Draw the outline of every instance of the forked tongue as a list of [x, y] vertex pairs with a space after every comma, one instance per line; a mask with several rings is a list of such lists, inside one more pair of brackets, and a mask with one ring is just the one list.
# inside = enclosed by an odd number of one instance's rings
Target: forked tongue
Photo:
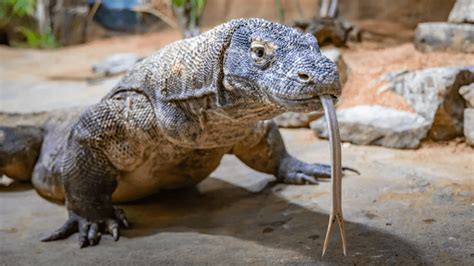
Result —
[[332, 160], [331, 169], [331, 180], [332, 190], [331, 194], [332, 202], [332, 209], [331, 207], [329, 222], [323, 248], [322, 255], [323, 257], [327, 249], [333, 226], [336, 221], [338, 222], [342, 244], [344, 257], [346, 254], [346, 244], [344, 223], [342, 211], [342, 194], [341, 190], [342, 186], [342, 176], [341, 153], [341, 148], [338, 124], [334, 105], [331, 96], [327, 95], [321, 95], [320, 99], [323, 106], [329, 133], [330, 151]]

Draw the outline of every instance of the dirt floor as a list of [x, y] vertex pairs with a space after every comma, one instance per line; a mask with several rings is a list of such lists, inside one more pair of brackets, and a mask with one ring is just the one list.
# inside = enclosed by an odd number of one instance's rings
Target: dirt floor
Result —
[[[403, 264], [474, 265], [474, 233], [473, 229], [474, 205], [474, 150], [462, 142], [453, 141], [444, 143], [424, 143], [420, 149], [407, 151], [343, 144], [344, 164], [358, 169], [362, 175], [348, 175], [343, 182], [343, 203], [349, 243], [347, 257], [341, 257], [340, 243], [336, 237], [331, 242], [328, 256], [321, 258], [321, 250], [328, 218], [330, 184], [326, 181], [316, 186], [297, 186], [276, 184], [271, 176], [255, 172], [230, 156], [224, 159], [217, 171], [195, 189], [165, 192], [138, 202], [122, 205], [133, 225], [132, 229], [126, 230], [118, 243], [105, 235], [98, 247], [79, 249], [76, 235], [64, 241], [45, 243], [39, 242], [40, 238], [63, 223], [67, 215], [64, 207], [47, 201], [38, 196], [29, 184], [11, 183], [5, 178], [0, 186], [0, 264], [12, 265], [21, 264], [134, 264], [259, 264]], [[19, 50], [0, 47], [0, 111], [25, 112], [48, 110], [97, 102], [120, 77], [104, 79], [97, 77], [90, 71], [90, 65], [113, 53], [122, 52], [135, 52], [145, 55], [171, 41], [180, 38], [178, 34], [170, 31], [146, 36], [111, 39], [54, 51]], [[376, 103], [403, 109], [409, 109], [404, 101], [394, 95], [373, 96], [377, 89], [366, 85], [386, 70], [415, 69], [424, 67], [474, 63], [474, 57], [443, 53], [427, 55], [419, 54], [411, 44], [399, 44], [383, 49], [373, 43], [363, 43], [342, 51], [351, 70], [340, 107], [364, 103]], [[291, 153], [308, 162], [329, 162], [328, 142], [316, 139], [310, 130], [295, 130], [281, 130]]]

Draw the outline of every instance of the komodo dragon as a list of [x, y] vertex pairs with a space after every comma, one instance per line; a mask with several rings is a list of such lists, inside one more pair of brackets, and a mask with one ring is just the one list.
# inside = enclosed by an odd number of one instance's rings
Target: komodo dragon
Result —
[[[118, 241], [120, 226], [129, 226], [124, 213], [112, 204], [142, 198], [163, 189], [172, 189], [195, 185], [210, 175], [216, 168], [225, 154], [233, 154], [250, 167], [258, 171], [275, 175], [278, 181], [289, 184], [315, 184], [318, 178], [329, 178], [331, 173], [329, 165], [305, 163], [288, 154], [276, 125], [269, 119], [285, 111], [304, 112], [322, 110], [319, 95], [330, 95], [337, 99], [341, 91], [336, 65], [321, 54], [316, 39], [311, 35], [301, 33], [290, 27], [260, 19], [240, 19], [230, 21], [196, 37], [175, 42], [163, 48], [150, 57], [140, 62], [97, 104], [84, 109], [79, 108], [29, 116], [35, 121], [26, 126], [3, 125], [0, 129], [0, 173], [18, 180], [30, 180], [39, 194], [51, 200], [65, 201], [70, 216], [64, 225], [42, 241], [50, 241], [66, 238], [79, 231], [79, 247], [99, 244], [101, 233], [109, 233]], [[18, 125], [25, 116], [9, 115]]]

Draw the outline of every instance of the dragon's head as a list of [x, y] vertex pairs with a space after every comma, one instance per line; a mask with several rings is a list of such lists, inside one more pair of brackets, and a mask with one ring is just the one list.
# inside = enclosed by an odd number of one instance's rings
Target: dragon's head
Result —
[[234, 32], [225, 53], [224, 64], [224, 87], [228, 90], [239, 90], [241, 96], [253, 100], [267, 104], [274, 105], [285, 110], [305, 112], [318, 110], [322, 109], [318, 95], [327, 94], [337, 97], [342, 93], [336, 64], [321, 54], [316, 40], [314, 36], [302, 33], [290, 27], [260, 19], [245, 19], [245, 23], [241, 24]]

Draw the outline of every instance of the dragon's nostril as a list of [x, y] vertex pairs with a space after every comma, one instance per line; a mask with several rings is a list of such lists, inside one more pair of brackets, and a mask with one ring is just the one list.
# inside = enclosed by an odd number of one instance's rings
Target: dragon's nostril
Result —
[[309, 75], [306, 74], [302, 72], [298, 72], [298, 77], [301, 81], [306, 82], [308, 82], [310, 79]]

